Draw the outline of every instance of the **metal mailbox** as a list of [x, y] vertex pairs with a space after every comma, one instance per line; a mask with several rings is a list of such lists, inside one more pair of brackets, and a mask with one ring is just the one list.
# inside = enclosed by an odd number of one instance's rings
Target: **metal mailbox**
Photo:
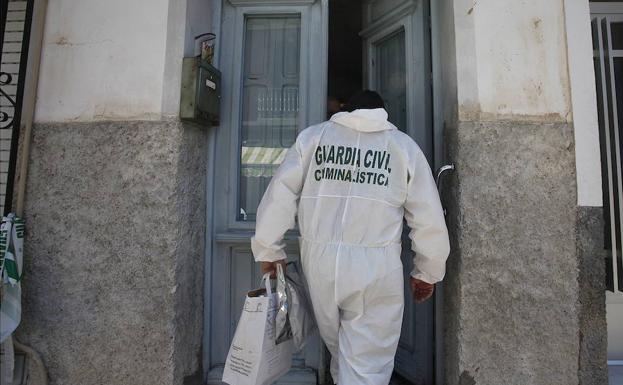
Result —
[[220, 71], [207, 62], [199, 57], [183, 58], [182, 83], [180, 107], [180, 119], [202, 125], [215, 126], [219, 124], [220, 97], [221, 91], [221, 75]]

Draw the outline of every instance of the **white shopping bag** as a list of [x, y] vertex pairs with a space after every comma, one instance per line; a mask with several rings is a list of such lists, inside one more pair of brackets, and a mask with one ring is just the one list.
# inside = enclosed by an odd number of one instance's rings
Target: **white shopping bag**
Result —
[[270, 275], [266, 274], [263, 278], [266, 287], [248, 292], [243, 309], [226, 361], [222, 381], [231, 385], [265, 385], [270, 384], [289, 370], [292, 364], [293, 346], [292, 340], [285, 341], [279, 344], [275, 343], [276, 337], [275, 318], [277, 311], [277, 294], [272, 292], [270, 281]]

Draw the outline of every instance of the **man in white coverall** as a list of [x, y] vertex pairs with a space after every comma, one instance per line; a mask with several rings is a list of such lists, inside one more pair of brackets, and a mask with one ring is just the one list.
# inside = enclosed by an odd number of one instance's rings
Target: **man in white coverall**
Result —
[[400, 335], [404, 303], [401, 255], [401, 238], [404, 216], [409, 227], [415, 258], [410, 282], [415, 301], [422, 302], [432, 295], [435, 283], [443, 279], [449, 248], [448, 234], [440, 201], [431, 171], [424, 154], [413, 140], [390, 123], [381, 98], [374, 91], [363, 91], [351, 99], [349, 111], [336, 113], [328, 121], [305, 129], [299, 135], [270, 182], [257, 211], [256, 233], [252, 240], [252, 250], [256, 261], [260, 261], [264, 272], [271, 271], [286, 259], [283, 237], [287, 230], [294, 228], [297, 214], [301, 236], [300, 243], [301, 260], [320, 333], [332, 356], [331, 375], [339, 385], [388, 384], [393, 371], [394, 359]]

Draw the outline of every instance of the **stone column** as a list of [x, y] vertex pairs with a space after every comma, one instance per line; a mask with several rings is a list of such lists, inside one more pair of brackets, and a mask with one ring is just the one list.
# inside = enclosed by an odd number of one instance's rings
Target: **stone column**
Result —
[[20, 340], [40, 351], [48, 371], [51, 384], [76, 384], [144, 385], [192, 383], [191, 378], [201, 382], [201, 343], [203, 328], [203, 276], [205, 225], [206, 130], [185, 125], [175, 120], [131, 122], [41, 123], [34, 126], [27, 184], [25, 262], [23, 317], [18, 333]]
[[445, 133], [449, 160], [456, 163], [457, 169], [446, 195], [453, 249], [449, 262], [446, 284], [446, 379], [448, 384], [477, 385], [578, 384], [579, 359], [578, 262], [576, 247], [576, 190], [574, 140], [570, 103], [563, 1], [532, 0], [520, 2], [453, 0], [455, 43], [453, 69], [444, 71], [456, 85], [454, 104], [448, 107]]
[[[203, 293], [203, 271], [205, 250], [207, 129], [186, 125], [178, 120], [182, 58], [193, 54], [192, 34], [187, 24], [187, 1], [158, 1], [114, 2], [57, 0], [47, 8], [25, 199], [26, 232], [22, 322], [16, 336], [41, 354], [51, 384], [162, 385], [200, 384], [202, 379]], [[205, 12], [193, 19], [200, 25], [210, 15]]]

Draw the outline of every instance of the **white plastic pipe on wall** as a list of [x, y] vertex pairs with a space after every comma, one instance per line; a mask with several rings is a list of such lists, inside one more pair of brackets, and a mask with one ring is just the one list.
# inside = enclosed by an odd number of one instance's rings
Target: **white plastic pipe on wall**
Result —
[[[19, 161], [17, 177], [15, 211], [18, 216], [23, 216], [30, 143], [36, 98], [37, 86], [45, 17], [47, 8], [47, 0], [35, 0], [34, 4], [25, 81], [20, 126], [20, 146]], [[28, 357], [27, 370], [28, 375], [28, 385], [47, 385], [48, 381], [46, 368], [40, 356], [36, 351], [13, 338], [14, 348]]]
[[23, 216], [26, 183], [32, 125], [33, 124], [37, 89], [39, 74], [39, 64], [40, 64], [45, 16], [47, 5], [47, 0], [37, 0], [34, 5], [29, 47], [25, 80], [20, 127], [20, 148], [17, 186], [15, 211], [18, 216]]

